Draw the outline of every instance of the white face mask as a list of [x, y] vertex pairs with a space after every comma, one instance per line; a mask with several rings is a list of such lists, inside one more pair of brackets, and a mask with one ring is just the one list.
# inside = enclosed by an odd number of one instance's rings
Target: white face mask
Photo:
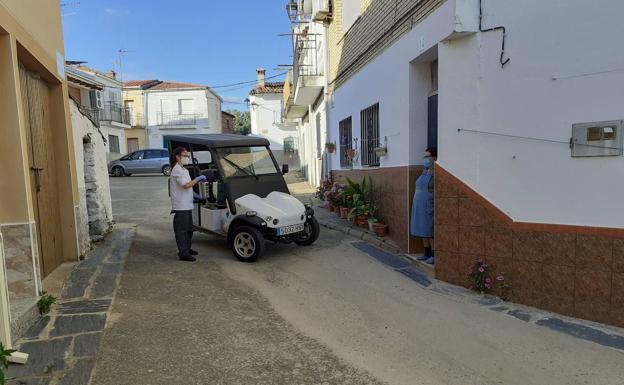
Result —
[[182, 157], [181, 162], [182, 165], [186, 165], [185, 166], [190, 164], [190, 158], [188, 157]]

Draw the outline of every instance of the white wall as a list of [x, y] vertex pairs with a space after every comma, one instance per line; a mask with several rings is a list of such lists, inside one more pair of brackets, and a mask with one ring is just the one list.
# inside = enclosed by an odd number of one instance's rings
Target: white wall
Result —
[[[503, 69], [499, 62], [502, 35], [498, 32], [481, 34], [441, 44], [439, 51], [440, 104], [439, 117], [440, 164], [518, 221], [612, 227], [624, 227], [624, 212], [621, 201], [624, 190], [624, 157], [572, 158], [566, 142], [570, 139], [572, 123], [624, 119], [624, 26], [620, 21], [624, 11], [624, 2], [603, 0], [589, 4], [584, 0], [560, 0], [554, 1], [526, 0], [520, 3], [510, 0], [484, 1], [484, 26], [505, 25], [508, 30], [507, 54], [512, 61]], [[457, 132], [459, 128], [562, 141], [561, 144]]]
[[[410, 64], [420, 57], [429, 54], [429, 50], [439, 42], [453, 33], [456, 2], [449, 0], [400, 39], [362, 69], [335, 91], [330, 112], [330, 141], [339, 143], [339, 121], [352, 116], [352, 130], [353, 138], [358, 140], [358, 152], [361, 147], [360, 138], [360, 111], [379, 102], [380, 136], [383, 145], [383, 137], [388, 136], [388, 155], [380, 158], [380, 167], [407, 166], [411, 164], [422, 164], [422, 154], [426, 144], [426, 116], [418, 115], [424, 108], [426, 114], [426, 100], [422, 97], [430, 91], [430, 85], [426, 84], [426, 89], [418, 89], [415, 94], [411, 87], [425, 83], [424, 78], [418, 79], [423, 69]], [[340, 169], [339, 150], [331, 156], [332, 169]], [[353, 167], [360, 168], [359, 156]], [[410, 133], [410, 125], [414, 131]], [[410, 156], [412, 152], [419, 154]]]
[[[89, 119], [82, 115], [74, 102], [70, 100], [70, 109], [74, 140], [77, 179], [79, 194], [79, 203], [77, 231], [80, 253], [85, 254], [90, 249], [91, 239], [89, 228], [89, 210], [91, 210], [91, 218], [101, 218], [101, 225], [109, 229], [113, 221], [105, 145], [101, 135]], [[85, 168], [84, 145], [83, 140], [85, 136], [89, 136], [94, 148], [92, 160], [94, 164], [85, 179]], [[90, 189], [90, 202], [86, 199]]]
[[[145, 116], [147, 117], [148, 143], [150, 148], [163, 148], [163, 136], [170, 134], [211, 134], [222, 132], [221, 117], [221, 103], [219, 99], [211, 93], [204, 89], [190, 90], [150, 91], [145, 92]], [[175, 115], [179, 114], [179, 99], [193, 99], [194, 113], [198, 115], [197, 124], [193, 125], [177, 126], [172, 126], [162, 130], [158, 125], [158, 117], [162, 110], [164, 114], [170, 114]]]
[[289, 123], [280, 123], [283, 94], [259, 94], [257, 95], [250, 95], [250, 104], [258, 105], [250, 108], [251, 132], [254, 135], [261, 136], [267, 139], [271, 142], [270, 148], [274, 151], [282, 151], [284, 139], [288, 137], [297, 137], [297, 128], [295, 124]]

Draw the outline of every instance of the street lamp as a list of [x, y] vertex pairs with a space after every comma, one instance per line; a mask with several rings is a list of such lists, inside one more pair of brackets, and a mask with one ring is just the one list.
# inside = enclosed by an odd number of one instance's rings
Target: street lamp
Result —
[[295, 0], [290, 0], [288, 4], [287, 3], [286, 8], [290, 21], [293, 22], [297, 19], [298, 11], [298, 5]]

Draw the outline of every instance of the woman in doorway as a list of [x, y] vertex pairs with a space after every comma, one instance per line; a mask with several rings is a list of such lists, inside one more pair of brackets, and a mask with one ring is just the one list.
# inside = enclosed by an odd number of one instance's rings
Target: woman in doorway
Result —
[[174, 150], [170, 157], [171, 172], [169, 181], [170, 185], [170, 194], [172, 205], [172, 212], [174, 216], [173, 224], [176, 243], [178, 248], [178, 256], [181, 261], [196, 261], [195, 257], [198, 253], [191, 249], [191, 244], [193, 232], [193, 227], [192, 212], [194, 204], [194, 196], [193, 187], [198, 183], [206, 180], [206, 177], [202, 175], [192, 180], [188, 171], [184, 166], [191, 164], [190, 155], [185, 148], [179, 147]]
[[435, 263], [434, 244], [434, 164], [437, 159], [437, 149], [432, 147], [425, 150], [424, 159], [424, 165], [425, 169], [416, 182], [416, 191], [413, 198], [413, 202], [410, 231], [411, 235], [422, 238], [424, 246], [424, 255], [417, 258], [418, 259], [432, 265]]

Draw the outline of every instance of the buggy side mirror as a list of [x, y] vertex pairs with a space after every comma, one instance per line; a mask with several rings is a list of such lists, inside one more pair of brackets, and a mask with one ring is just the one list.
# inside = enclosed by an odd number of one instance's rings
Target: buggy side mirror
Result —
[[282, 174], [287, 174], [289, 171], [289, 165], [287, 164], [283, 164], [282, 167]]

